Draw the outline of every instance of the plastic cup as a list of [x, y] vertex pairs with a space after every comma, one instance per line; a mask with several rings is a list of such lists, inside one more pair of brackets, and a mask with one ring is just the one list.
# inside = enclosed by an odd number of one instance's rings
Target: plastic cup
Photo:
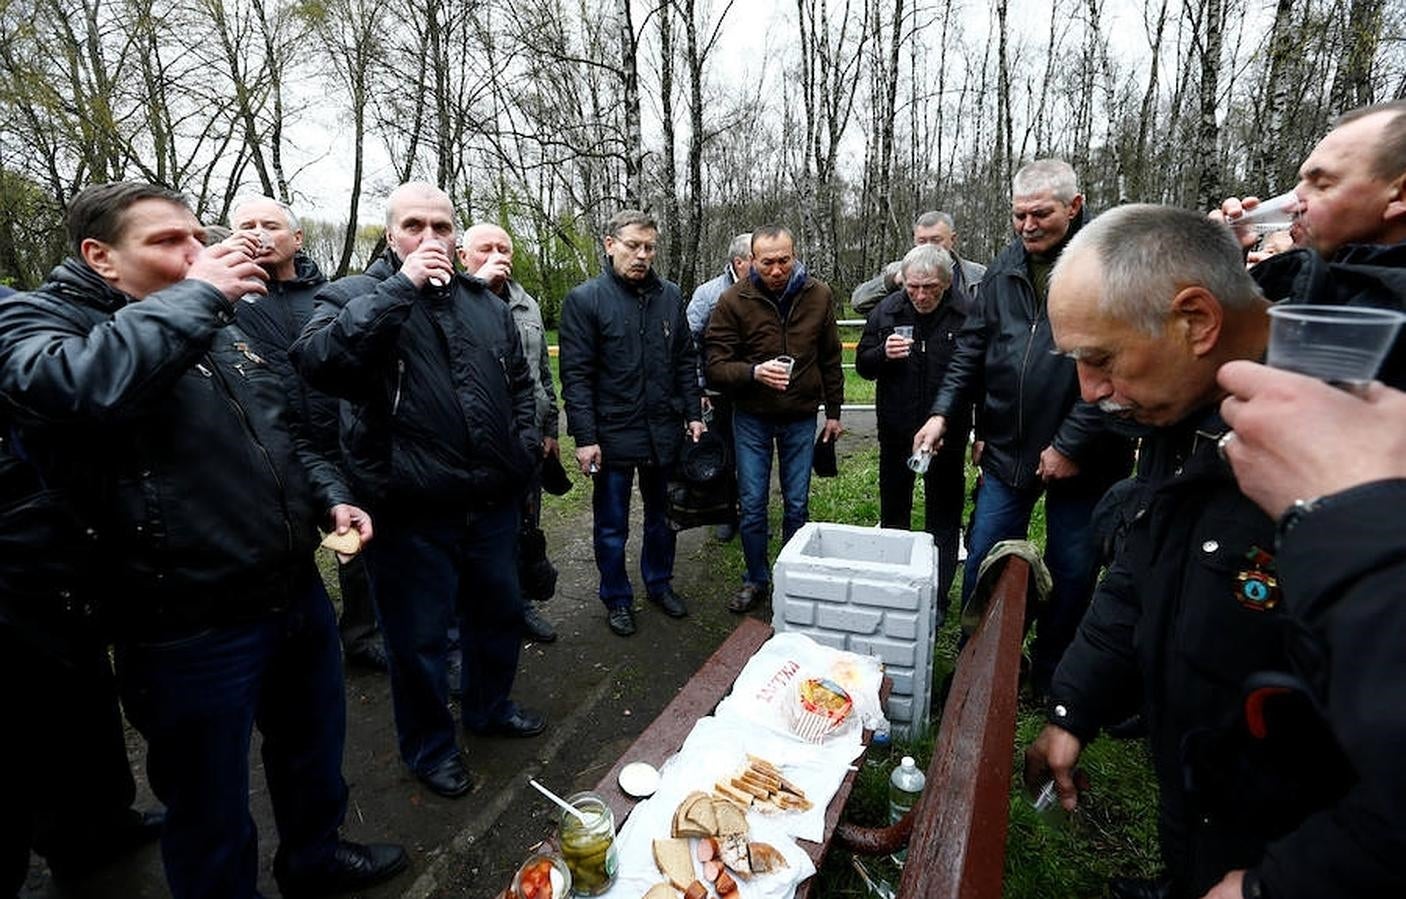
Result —
[[925, 474], [930, 465], [932, 455], [931, 450], [919, 450], [911, 455], [907, 462], [908, 468], [917, 474]]
[[1372, 380], [1406, 318], [1406, 314], [1394, 310], [1365, 307], [1297, 305], [1281, 304], [1270, 308], [1271, 323], [1267, 362], [1270, 366], [1311, 376], [1335, 385], [1351, 387], [1364, 385]]
[[794, 358], [788, 355], [781, 355], [772, 360], [785, 368], [786, 375], [788, 379], [791, 375], [794, 367], [795, 362]]
[[1249, 229], [1264, 234], [1284, 230], [1290, 227], [1299, 212], [1299, 200], [1294, 190], [1262, 201], [1252, 210], [1246, 211], [1239, 217], [1228, 222], [1232, 227]]
[[894, 327], [893, 332], [896, 335], [906, 340], [913, 340], [914, 328], [912, 325], [900, 325]]

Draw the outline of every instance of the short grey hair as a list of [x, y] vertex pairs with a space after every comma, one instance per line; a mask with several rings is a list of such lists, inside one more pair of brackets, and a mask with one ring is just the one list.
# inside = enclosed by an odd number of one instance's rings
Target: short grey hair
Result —
[[1149, 335], [1158, 337], [1165, 328], [1171, 299], [1184, 288], [1198, 286], [1212, 294], [1225, 310], [1247, 310], [1264, 300], [1259, 288], [1246, 270], [1241, 248], [1229, 227], [1200, 213], [1169, 206], [1149, 204], [1129, 204], [1110, 210], [1083, 227], [1067, 245], [1050, 275], [1053, 284], [1084, 251], [1092, 252], [1099, 266], [1103, 286], [1098, 311], [1122, 321]]
[[295, 231], [301, 230], [301, 224], [299, 219], [288, 204], [275, 198], [263, 195], [244, 197], [234, 203], [230, 208], [229, 224], [232, 229], [235, 224], [235, 213], [248, 204], [262, 201], [274, 203], [283, 213], [288, 224], [290, 230]]
[[624, 229], [633, 226], [637, 226], [658, 231], [656, 219], [650, 214], [644, 211], [636, 209], [623, 209], [616, 213], [607, 221], [605, 231], [607, 236], [618, 238]]
[[931, 244], [923, 244], [910, 249], [901, 260], [900, 269], [906, 282], [911, 274], [935, 276], [950, 285], [953, 277], [953, 260], [951, 255], [945, 248]]
[[944, 211], [925, 211], [913, 221], [913, 230], [920, 228], [929, 228], [943, 223], [950, 229], [955, 231], [955, 222], [951, 214]]
[[751, 232], [744, 232], [735, 236], [728, 247], [727, 263], [730, 265], [732, 261], [739, 258], [752, 259], [751, 242]]
[[1060, 202], [1068, 204], [1079, 194], [1078, 180], [1073, 168], [1065, 161], [1053, 158], [1033, 160], [1018, 170], [1012, 181], [1012, 197], [1024, 197], [1049, 192]]

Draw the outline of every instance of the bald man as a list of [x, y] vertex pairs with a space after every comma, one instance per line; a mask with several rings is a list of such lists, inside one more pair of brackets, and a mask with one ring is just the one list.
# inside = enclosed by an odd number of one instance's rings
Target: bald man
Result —
[[448, 699], [447, 653], [450, 628], [457, 623], [461, 634], [463, 726], [473, 734], [525, 738], [543, 732], [544, 717], [516, 706], [509, 697], [520, 651], [521, 599], [515, 557], [523, 490], [535, 478], [542, 457], [531, 375], [511, 313], [479, 279], [455, 272], [452, 258], [457, 229], [449, 196], [433, 185], [416, 181], [398, 187], [388, 199], [385, 252], [361, 275], [343, 279], [320, 291], [313, 318], [292, 352], [295, 364], [314, 387], [347, 399], [350, 413], [343, 416], [344, 464], [368, 506], [378, 510], [378, 540], [367, 549], [373, 591], [388, 652], [399, 748], [404, 761], [429, 790], [452, 799], [468, 794], [473, 783], [457, 748]]

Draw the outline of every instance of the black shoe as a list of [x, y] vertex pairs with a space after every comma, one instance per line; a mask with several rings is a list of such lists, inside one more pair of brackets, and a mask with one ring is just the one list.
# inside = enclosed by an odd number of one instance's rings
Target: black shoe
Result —
[[457, 751], [428, 772], [416, 772], [417, 778], [431, 791], [446, 798], [459, 798], [470, 792], [473, 787], [473, 777], [465, 767]]
[[1164, 876], [1155, 879], [1114, 877], [1109, 879], [1108, 892], [1110, 899], [1169, 899], [1172, 895], [1172, 883], [1169, 877]]
[[650, 596], [649, 599], [670, 617], [677, 618], [687, 617], [688, 613], [684, 600], [670, 586]]
[[546, 718], [542, 714], [519, 708], [507, 719], [480, 728], [465, 726], [470, 732], [480, 736], [525, 738], [539, 735], [546, 729]]
[[404, 849], [397, 845], [380, 843], [362, 844], [346, 841], [340, 841], [325, 869], [313, 874], [277, 877], [279, 888], [284, 899], [306, 899], [355, 891], [389, 879], [407, 868], [409, 860]]
[[130, 817], [101, 840], [77, 850], [55, 853], [45, 859], [55, 880], [69, 881], [80, 880], [113, 863], [125, 855], [159, 838], [166, 819], [165, 810], [143, 811], [130, 810]]
[[388, 658], [383, 644], [380, 639], [372, 639], [355, 648], [345, 650], [345, 665], [350, 668], [358, 668], [370, 671], [383, 672], [388, 671]]
[[747, 581], [728, 604], [728, 609], [735, 613], [741, 614], [748, 611], [769, 595], [770, 587], [769, 583], [758, 584]]
[[527, 602], [523, 606], [522, 624], [524, 636], [539, 642], [549, 643], [557, 641], [557, 632], [551, 623], [541, 616], [535, 607], [535, 603]]
[[619, 607], [608, 610], [608, 624], [611, 631], [620, 636], [629, 636], [635, 633], [636, 627], [632, 610], [628, 607]]

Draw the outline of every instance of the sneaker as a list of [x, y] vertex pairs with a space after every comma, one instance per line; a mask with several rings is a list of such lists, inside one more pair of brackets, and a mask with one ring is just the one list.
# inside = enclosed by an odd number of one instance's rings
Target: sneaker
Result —
[[633, 612], [630, 607], [619, 607], [608, 610], [608, 624], [612, 632], [622, 637], [633, 635], [636, 630]]

